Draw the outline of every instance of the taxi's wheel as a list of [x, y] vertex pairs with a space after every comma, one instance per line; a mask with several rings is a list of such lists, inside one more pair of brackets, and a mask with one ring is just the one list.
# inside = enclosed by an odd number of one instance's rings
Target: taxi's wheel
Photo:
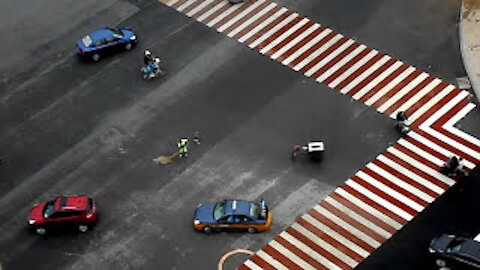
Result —
[[444, 267], [446, 266], [446, 262], [445, 261], [441, 259], [437, 259], [436, 261], [436, 265], [440, 267]]
[[203, 232], [207, 233], [207, 234], [212, 232], [212, 228], [208, 226], [206, 226], [203, 228]]
[[83, 233], [87, 232], [88, 230], [88, 225], [87, 225], [82, 224], [78, 226], [79, 231]]
[[96, 62], [100, 60], [100, 55], [97, 53], [96, 53], [92, 55], [92, 60]]
[[125, 48], [127, 50], [128, 50], [132, 49], [132, 44], [130, 43], [126, 43]]
[[35, 228], [37, 229], [35, 230], [38, 235], [44, 235], [46, 233], [46, 229], [42, 227], [37, 227], [39, 228]]
[[257, 232], [257, 229], [253, 227], [249, 227], [247, 230], [248, 233], [252, 233], [252, 234]]

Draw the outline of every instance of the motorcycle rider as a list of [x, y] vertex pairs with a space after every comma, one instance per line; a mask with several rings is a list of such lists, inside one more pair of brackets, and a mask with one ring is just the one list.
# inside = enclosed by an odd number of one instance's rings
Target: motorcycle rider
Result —
[[396, 116], [396, 120], [397, 120], [396, 126], [399, 131], [404, 134], [408, 133], [410, 130], [410, 128], [408, 124], [407, 123], [407, 119], [408, 117], [405, 111], [399, 111]]
[[152, 61], [153, 60], [153, 56], [151, 52], [148, 49], [144, 51], [144, 64], [148, 66]]

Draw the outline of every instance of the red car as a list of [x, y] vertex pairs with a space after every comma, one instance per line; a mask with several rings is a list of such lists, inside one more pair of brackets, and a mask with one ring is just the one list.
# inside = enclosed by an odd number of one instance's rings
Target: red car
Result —
[[89, 227], [93, 226], [96, 222], [98, 217], [98, 209], [95, 201], [87, 196], [84, 195], [80, 196], [60, 196], [51, 201], [38, 203], [33, 206], [30, 212], [28, 223], [31, 229], [40, 235], [46, 234], [47, 230], [56, 228], [75, 227], [82, 233], [88, 231]]

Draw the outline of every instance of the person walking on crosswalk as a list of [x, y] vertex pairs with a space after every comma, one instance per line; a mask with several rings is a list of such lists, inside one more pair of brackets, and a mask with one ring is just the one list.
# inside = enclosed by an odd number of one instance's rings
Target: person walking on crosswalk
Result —
[[189, 140], [186, 138], [181, 138], [178, 142], [177, 146], [178, 146], [179, 151], [179, 155], [181, 158], [184, 157], [188, 157], [188, 146]]

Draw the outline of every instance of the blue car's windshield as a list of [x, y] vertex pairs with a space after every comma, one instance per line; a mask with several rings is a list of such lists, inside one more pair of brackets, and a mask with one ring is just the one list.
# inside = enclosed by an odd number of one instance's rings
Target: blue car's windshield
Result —
[[214, 206], [214, 208], [213, 215], [215, 220], [219, 220], [224, 214], [225, 205], [225, 201], [223, 201], [218, 203]]
[[261, 209], [260, 208], [257, 204], [253, 203], [250, 203], [250, 216], [254, 217], [255, 218], [259, 218]]
[[92, 45], [92, 40], [89, 35], [86, 36], [82, 38], [82, 43], [83, 43], [85, 47], [90, 47], [91, 43]]
[[122, 38], [123, 36], [123, 34], [121, 30], [119, 29], [113, 28], [109, 28], [109, 30], [113, 32], [113, 36], [116, 38]]
[[49, 218], [54, 212], [54, 202], [56, 201], [50, 201], [48, 202], [47, 202], [44, 208], [43, 215], [44, 218]]

